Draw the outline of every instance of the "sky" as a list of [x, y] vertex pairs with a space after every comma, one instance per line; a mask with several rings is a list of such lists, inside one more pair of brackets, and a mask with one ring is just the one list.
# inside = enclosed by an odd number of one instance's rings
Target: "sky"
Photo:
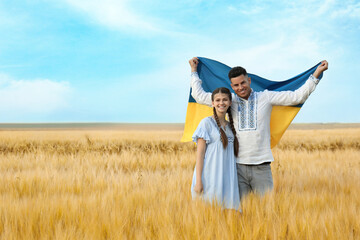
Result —
[[310, 68], [325, 58], [329, 63], [329, 67], [320, 83], [299, 112], [294, 121], [300, 123], [360, 122], [360, 1], [344, 0], [261, 1], [171, 0], [21, 0], [0, 0], [0, 123], [65, 122], [118, 122], [151, 123], [184, 123], [190, 88], [190, 67], [188, 62], [193, 56], [207, 57], [221, 62], [231, 67], [242, 66], [249, 72], [271, 80], [286, 80]]

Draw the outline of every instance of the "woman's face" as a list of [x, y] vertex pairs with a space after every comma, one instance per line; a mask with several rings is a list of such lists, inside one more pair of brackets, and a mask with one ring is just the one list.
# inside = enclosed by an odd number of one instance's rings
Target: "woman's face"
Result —
[[212, 106], [215, 107], [216, 112], [218, 113], [222, 113], [222, 114], [226, 113], [228, 109], [231, 105], [231, 103], [230, 99], [228, 95], [223, 93], [218, 93], [214, 95], [214, 99], [212, 102]]

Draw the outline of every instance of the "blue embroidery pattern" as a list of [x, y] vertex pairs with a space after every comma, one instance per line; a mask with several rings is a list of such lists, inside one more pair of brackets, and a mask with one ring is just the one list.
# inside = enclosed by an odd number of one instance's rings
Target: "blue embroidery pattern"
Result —
[[241, 100], [240, 100], [239, 104], [238, 108], [239, 106], [239, 130], [245, 128], [245, 121], [246, 117], [245, 119], [246, 108], [245, 101]]
[[238, 107], [239, 121], [239, 131], [247, 131], [256, 130], [257, 128], [257, 94], [253, 91], [252, 91], [247, 101], [242, 99], [238, 97], [239, 103]]

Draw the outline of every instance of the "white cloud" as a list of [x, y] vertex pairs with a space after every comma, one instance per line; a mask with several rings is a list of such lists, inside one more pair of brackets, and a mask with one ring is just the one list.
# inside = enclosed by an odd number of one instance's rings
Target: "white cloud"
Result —
[[93, 21], [90, 23], [101, 25], [113, 30], [124, 32], [147, 38], [157, 35], [175, 38], [189, 38], [192, 34], [183, 30], [184, 26], [176, 22], [177, 16], [170, 14], [167, 10], [177, 8], [176, 13], [183, 11], [175, 6], [183, 7], [186, 6], [185, 8], [194, 7], [203, 0], [183, 2], [167, 3], [167, 6], [162, 0], [151, 2], [151, 1], [109, 0], [59, 0], [64, 2], [73, 9], [85, 15], [88, 20]]
[[333, 55], [333, 52], [325, 51], [319, 40], [308, 36], [303, 36], [295, 35], [292, 37], [286, 36], [278, 36], [277, 39], [272, 39], [261, 44], [258, 44], [246, 47], [242, 47], [242, 42], [239, 41], [234, 44], [230, 43], [221, 47], [217, 43], [207, 44], [202, 44], [201, 49], [193, 49], [197, 56], [205, 57], [219, 61], [231, 67], [237, 66], [241, 66], [246, 68], [248, 72], [273, 80], [284, 80], [294, 76], [304, 71], [313, 66], [322, 60], [328, 59], [330, 55]]
[[350, 4], [343, 8], [340, 8], [333, 12], [331, 15], [332, 18], [349, 18], [360, 19], [360, 3], [353, 3], [355, 4]]
[[322, 1], [320, 6], [318, 10], [315, 13], [315, 14], [320, 15], [328, 13], [334, 6], [335, 2], [334, 0], [325, 0], [327, 1]]
[[143, 16], [136, 12], [131, 9], [129, 5], [127, 0], [65, 0], [66, 3], [78, 10], [87, 14], [92, 18], [101, 24], [113, 29], [120, 30], [134, 31], [141, 30], [149, 32], [154, 31], [160, 31], [159, 27], [156, 25], [150, 17]]
[[17, 116], [24, 113], [28, 114], [41, 113], [49, 113], [63, 108], [67, 106], [67, 100], [71, 91], [69, 83], [65, 82], [57, 82], [46, 79], [28, 80], [15, 80], [4, 74], [0, 74], [0, 111], [4, 114]]
[[[279, 39], [265, 44], [246, 49], [243, 49], [235, 52], [231, 51], [227, 53], [227, 56], [224, 56], [232, 66], [243, 65], [250, 72], [257, 74], [266, 78], [272, 78], [275, 76], [280, 80], [284, 80], [285, 78], [292, 77], [291, 74], [298, 74], [300, 69], [305, 70], [311, 67], [320, 61], [325, 57], [320, 53], [320, 49], [317, 42], [313, 39], [299, 36], [292, 41], [288, 41], [283, 38], [279, 37]], [[305, 67], [305, 69], [301, 68]]]
[[232, 12], [241, 13], [239, 14], [245, 15], [247, 16], [260, 14], [264, 9], [265, 8], [261, 5], [255, 5], [251, 7], [245, 7], [245, 4], [241, 5], [243, 6], [234, 6], [232, 5], [228, 6], [228, 10]]

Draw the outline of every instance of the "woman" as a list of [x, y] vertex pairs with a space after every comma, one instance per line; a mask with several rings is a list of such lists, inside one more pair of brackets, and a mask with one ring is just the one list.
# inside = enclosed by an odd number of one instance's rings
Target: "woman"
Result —
[[[237, 139], [230, 107], [231, 105], [231, 92], [226, 88], [218, 88], [213, 91], [212, 96], [213, 116], [203, 119], [193, 135], [193, 141], [197, 143], [196, 164], [194, 172], [191, 190], [193, 198], [200, 196], [206, 201], [210, 202], [217, 201], [223, 208], [240, 210], [240, 199], [239, 195], [235, 157], [238, 153], [239, 144]], [[227, 112], [230, 124], [225, 118]]]

